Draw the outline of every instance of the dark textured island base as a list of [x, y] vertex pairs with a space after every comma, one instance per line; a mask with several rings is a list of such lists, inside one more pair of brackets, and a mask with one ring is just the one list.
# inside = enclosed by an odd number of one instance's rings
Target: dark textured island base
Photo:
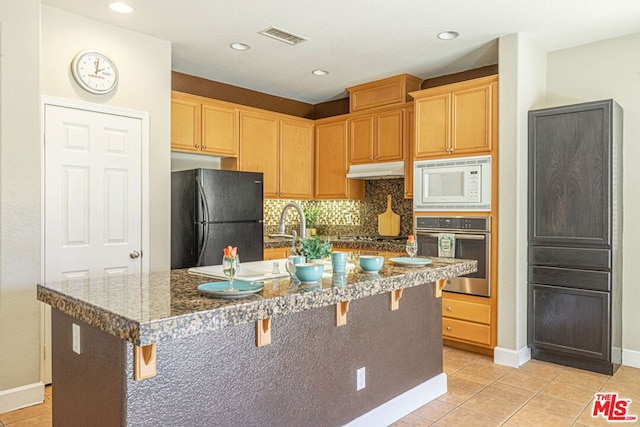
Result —
[[[388, 293], [351, 301], [345, 326], [335, 327], [335, 305], [317, 308], [272, 319], [272, 344], [256, 348], [254, 323], [244, 324], [161, 343], [157, 348], [157, 376], [143, 381], [133, 381], [133, 345], [53, 309], [53, 383], [55, 387], [53, 406], [53, 426], [190, 426], [341, 426], [442, 373], [441, 300], [434, 298], [432, 283], [405, 289], [398, 311], [390, 311]], [[81, 354], [72, 351], [72, 323], [81, 324]], [[366, 388], [356, 392], [356, 370], [366, 367]]]

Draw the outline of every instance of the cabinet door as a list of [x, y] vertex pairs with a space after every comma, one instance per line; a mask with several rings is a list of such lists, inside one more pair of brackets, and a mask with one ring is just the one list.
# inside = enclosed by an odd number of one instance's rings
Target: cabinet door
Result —
[[280, 124], [280, 196], [285, 198], [302, 199], [311, 199], [313, 195], [314, 159], [313, 128], [312, 123], [307, 122], [283, 119]]
[[376, 119], [376, 135], [374, 149], [374, 160], [383, 162], [392, 161], [399, 161], [403, 160], [403, 110], [397, 110], [384, 113], [377, 114]]
[[236, 157], [238, 153], [237, 118], [237, 110], [220, 103], [207, 102], [202, 104], [201, 115], [202, 113], [202, 151], [210, 154], [228, 157]]
[[498, 84], [494, 82], [452, 93], [452, 117], [451, 154], [457, 155], [490, 152], [492, 147], [493, 93]]
[[529, 116], [529, 168], [530, 244], [556, 246], [610, 246], [609, 220], [610, 178], [610, 104], [600, 103], [587, 108], [578, 106], [532, 111]]
[[349, 162], [352, 164], [370, 163], [374, 161], [373, 152], [373, 148], [375, 132], [375, 119], [373, 115], [368, 115], [349, 119]]
[[451, 131], [450, 114], [451, 95], [447, 93], [430, 96], [415, 100], [416, 118], [416, 138], [414, 146], [414, 153], [415, 159], [426, 159], [450, 154], [446, 151], [450, 148], [450, 135]]
[[347, 197], [348, 184], [346, 176], [347, 170], [347, 120], [343, 120], [316, 125], [316, 136], [315, 147], [316, 151], [315, 186], [315, 197], [318, 199], [343, 199]]
[[405, 198], [413, 198], [413, 165], [414, 157], [413, 152], [415, 140], [415, 113], [413, 108], [405, 110], [404, 120], [405, 125], [404, 128], [405, 134], [404, 147], [405, 171], [404, 186]]
[[274, 198], [279, 196], [279, 178], [278, 173], [279, 167], [278, 162], [279, 158], [278, 147], [278, 119], [274, 116], [241, 110], [239, 114], [240, 126], [240, 141], [239, 170], [243, 171], [262, 172], [264, 185], [264, 198]]
[[196, 152], [200, 150], [200, 103], [195, 97], [191, 97], [187, 95], [172, 93], [171, 106], [171, 150], [182, 151]]
[[530, 347], [554, 351], [570, 355], [577, 355], [591, 359], [604, 360], [609, 360], [610, 356], [610, 293], [604, 292], [570, 289], [561, 287], [537, 285], [530, 285], [529, 306], [529, 323], [528, 339]]

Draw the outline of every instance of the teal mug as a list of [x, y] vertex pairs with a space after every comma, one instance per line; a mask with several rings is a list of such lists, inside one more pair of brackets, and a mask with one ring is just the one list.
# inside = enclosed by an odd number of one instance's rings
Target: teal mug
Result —
[[293, 255], [288, 257], [285, 267], [291, 278], [295, 277], [295, 265], [304, 263], [307, 261], [306, 260], [305, 256], [297, 255]]

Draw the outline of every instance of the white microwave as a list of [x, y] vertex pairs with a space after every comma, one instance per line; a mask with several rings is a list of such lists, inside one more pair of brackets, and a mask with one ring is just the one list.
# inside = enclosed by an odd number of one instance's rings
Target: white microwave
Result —
[[491, 210], [491, 155], [470, 157], [420, 161], [414, 162], [414, 211], [478, 211], [485, 212]]

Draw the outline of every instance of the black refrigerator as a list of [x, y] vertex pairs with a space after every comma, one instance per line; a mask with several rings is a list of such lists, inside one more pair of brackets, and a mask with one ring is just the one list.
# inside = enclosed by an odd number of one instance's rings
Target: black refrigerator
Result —
[[230, 245], [238, 247], [238, 252], [241, 262], [263, 260], [263, 174], [259, 173], [206, 169], [189, 170], [172, 172], [171, 228], [171, 269], [222, 264], [223, 248]]

